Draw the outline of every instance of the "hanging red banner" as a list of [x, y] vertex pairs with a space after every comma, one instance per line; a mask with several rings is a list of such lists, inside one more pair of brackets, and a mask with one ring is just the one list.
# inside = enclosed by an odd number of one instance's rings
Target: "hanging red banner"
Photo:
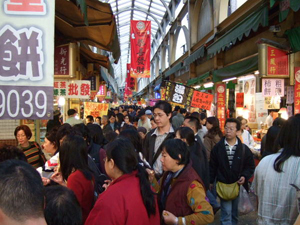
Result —
[[236, 107], [242, 107], [243, 109], [244, 105], [244, 93], [236, 93]]
[[204, 93], [199, 91], [195, 91], [194, 89], [193, 96], [191, 103], [191, 106], [197, 108], [208, 110], [210, 110], [213, 99], [213, 95], [211, 94]]
[[300, 113], [300, 67], [295, 67], [295, 84], [294, 89], [295, 87], [294, 92], [294, 114], [296, 114]]
[[267, 49], [267, 76], [273, 76], [284, 77], [288, 77], [289, 75], [289, 63], [287, 51], [282, 50], [274, 47], [268, 46]]
[[127, 64], [127, 73], [125, 83], [124, 97], [127, 101], [128, 97], [132, 97], [132, 88], [130, 88], [130, 66], [131, 68], [130, 64]]
[[131, 46], [131, 65], [130, 76], [134, 78], [149, 78], [150, 76], [150, 54], [151, 46], [150, 48], [151, 30], [151, 21], [139, 21], [131, 20], [130, 36]]
[[107, 92], [106, 87], [106, 85], [100, 85], [99, 88], [99, 90], [97, 94], [99, 96], [106, 96], [106, 90]]
[[217, 97], [217, 118], [218, 118], [220, 123], [220, 127], [223, 133], [224, 133], [224, 129], [226, 117], [225, 115], [226, 97], [226, 84], [218, 84], [216, 85]]

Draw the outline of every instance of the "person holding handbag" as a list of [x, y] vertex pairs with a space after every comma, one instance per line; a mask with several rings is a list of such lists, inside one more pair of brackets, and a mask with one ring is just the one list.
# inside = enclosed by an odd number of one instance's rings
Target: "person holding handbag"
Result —
[[217, 182], [217, 193], [221, 201], [221, 225], [236, 225], [238, 222], [238, 205], [239, 185], [243, 185], [246, 186], [248, 180], [253, 174], [255, 167], [252, 151], [245, 145], [241, 141], [237, 136], [237, 131], [240, 131], [241, 123], [236, 119], [230, 118], [225, 121], [225, 135], [214, 147], [211, 152], [209, 166], [210, 164], [210, 185], [212, 189], [215, 179]]

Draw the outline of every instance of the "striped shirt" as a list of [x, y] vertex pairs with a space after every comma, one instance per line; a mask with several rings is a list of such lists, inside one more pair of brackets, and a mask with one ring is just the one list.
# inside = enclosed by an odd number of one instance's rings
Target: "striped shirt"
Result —
[[229, 162], [230, 167], [232, 166], [233, 160], [237, 145], [238, 145], [238, 141], [236, 138], [236, 142], [235, 145], [231, 146], [227, 141], [225, 137], [224, 142], [225, 142], [225, 146]]
[[37, 168], [43, 165], [40, 164], [40, 152], [41, 150], [38, 144], [34, 142], [29, 142], [29, 146], [25, 148], [19, 146], [21, 150], [22, 150], [26, 157], [29, 164], [30, 164], [34, 167]]

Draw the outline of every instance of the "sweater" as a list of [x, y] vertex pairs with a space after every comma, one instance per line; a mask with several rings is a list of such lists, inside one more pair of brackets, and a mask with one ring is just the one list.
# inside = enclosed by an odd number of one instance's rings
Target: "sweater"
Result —
[[73, 191], [80, 205], [82, 212], [83, 223], [84, 223], [93, 207], [94, 197], [94, 187], [93, 182], [92, 180], [88, 180], [81, 171], [77, 170], [71, 174], [68, 178], [67, 183], [67, 187]]
[[143, 201], [140, 190], [140, 185], [139, 178], [135, 175], [137, 175], [137, 171], [132, 172], [134, 173], [129, 174], [125, 174], [120, 177], [112, 182], [106, 191], [101, 194], [98, 199], [85, 224], [88, 225], [133, 225], [137, 224], [148, 225], [160, 225], [159, 211], [156, 203], [156, 214], [151, 216], [149, 218], [145, 207]]

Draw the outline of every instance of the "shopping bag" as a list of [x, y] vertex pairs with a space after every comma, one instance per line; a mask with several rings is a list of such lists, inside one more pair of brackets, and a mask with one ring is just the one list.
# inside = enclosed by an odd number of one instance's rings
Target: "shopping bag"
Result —
[[250, 200], [248, 192], [245, 189], [241, 184], [240, 189], [239, 198], [239, 202], [238, 207], [239, 213], [246, 214], [250, 213], [250, 212], [254, 211], [254, 208]]

